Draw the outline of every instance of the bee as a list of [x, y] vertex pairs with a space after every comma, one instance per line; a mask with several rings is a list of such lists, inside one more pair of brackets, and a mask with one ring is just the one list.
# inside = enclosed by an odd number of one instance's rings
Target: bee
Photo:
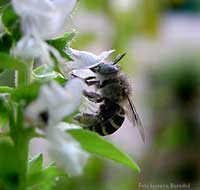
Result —
[[[79, 114], [74, 118], [84, 127], [82, 128], [88, 129], [97, 133], [103, 136], [112, 134], [120, 128], [124, 122], [126, 115], [133, 125], [137, 126], [142, 137], [143, 141], [145, 140], [144, 131], [141, 121], [134, 105], [130, 98], [131, 93], [131, 89], [126, 75], [121, 71], [120, 67], [117, 63], [125, 56], [125, 52], [124, 54], [120, 54], [112, 61], [108, 63], [104, 62], [99, 63], [98, 65], [90, 69], [96, 76], [91, 76], [83, 79], [88, 86], [94, 85], [99, 92], [99, 93], [92, 91], [84, 91], [84, 96], [90, 101], [95, 103], [99, 103], [100, 105], [96, 113], [85, 113]], [[75, 77], [79, 77], [77, 75], [73, 74], [71, 74]]]

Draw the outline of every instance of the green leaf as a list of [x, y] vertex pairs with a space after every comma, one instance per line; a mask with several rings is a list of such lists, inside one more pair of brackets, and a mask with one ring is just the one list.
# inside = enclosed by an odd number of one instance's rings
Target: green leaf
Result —
[[[51, 164], [42, 170], [40, 170], [40, 161], [37, 160], [36, 168], [35, 168], [36, 170], [32, 175], [28, 177], [28, 190], [50, 190], [54, 186], [56, 181], [56, 177], [63, 175], [53, 164]], [[37, 170], [38, 168], [38, 172]], [[33, 175], [34, 174], [36, 175]]]
[[52, 188], [55, 183], [55, 181], [56, 177], [61, 175], [61, 172], [52, 164], [48, 165], [46, 168], [42, 168], [43, 160], [43, 158], [41, 154], [40, 154], [36, 156], [29, 161], [28, 170], [28, 190], [48, 190], [52, 189]]
[[12, 46], [12, 41], [13, 43], [12, 37], [8, 34], [7, 33], [3, 34], [0, 38], [0, 52], [4, 52], [9, 53], [10, 50]]
[[11, 92], [11, 96], [12, 100], [14, 100], [16, 102], [20, 102], [22, 101], [27, 104], [32, 101], [36, 99], [38, 95], [40, 87], [42, 84], [43, 83], [36, 81], [38, 82], [34, 82], [28, 86], [25, 86], [19, 87], [15, 89]]
[[64, 86], [68, 80], [64, 78], [60, 75], [58, 76], [54, 79], [54, 80], [60, 84], [60, 85]]
[[18, 16], [15, 12], [11, 4], [9, 4], [3, 11], [2, 18], [2, 22], [8, 33], [13, 36], [14, 39], [17, 40], [19, 39], [21, 35], [20, 24], [20, 20]]
[[0, 7], [2, 7], [6, 5], [11, 1], [9, 0], [0, 0]]
[[0, 93], [11, 93], [13, 89], [13, 88], [6, 86], [0, 86]]
[[67, 132], [71, 134], [81, 145], [83, 149], [91, 153], [93, 153], [97, 155], [102, 156], [109, 159], [124, 165], [129, 167], [135, 171], [140, 172], [140, 168], [139, 167], [129, 156], [120, 150], [112, 144], [104, 139], [104, 138], [93, 132], [85, 130], [80, 129], [76, 129], [74, 130], [68, 130]]
[[41, 154], [38, 155], [29, 161], [28, 166], [28, 170], [27, 174], [28, 174], [27, 180], [28, 182], [28, 186], [32, 186], [36, 184], [41, 180], [42, 174], [42, 168], [43, 158]]
[[59, 51], [62, 57], [63, 57], [67, 60], [70, 61], [68, 60], [72, 60], [72, 59], [69, 54], [67, 54], [65, 50], [66, 50], [66, 47], [69, 42], [73, 39], [76, 33], [75, 32], [71, 32], [69, 33], [65, 33], [64, 36], [59, 38], [53, 39], [47, 41], [48, 43]]
[[44, 75], [45, 77], [46, 74], [49, 75], [49, 73], [53, 72], [53, 68], [49, 67], [45, 65], [42, 65], [40, 66], [35, 69], [34, 70], [34, 74], [35, 74], [42, 77]]
[[[18, 173], [18, 169], [19, 167], [18, 162], [16, 159], [16, 154], [17, 156], [15, 149], [14, 149], [12, 141], [8, 138], [2, 139], [4, 138], [0, 138], [0, 185], [1, 189], [9, 190], [13, 189], [17, 189], [18, 184], [19, 182]], [[13, 160], [14, 159], [16, 160]]]
[[9, 55], [10, 54], [4, 53], [0, 53], [0, 69], [4, 69], [15, 70], [20, 70], [24, 69], [26, 65], [17, 59], [14, 58]]
[[44, 169], [42, 173], [43, 179], [41, 180], [39, 185], [40, 185], [41, 190], [49, 190], [54, 186], [56, 181], [56, 177], [61, 176], [64, 174], [58, 170], [53, 164], [50, 164], [49, 166]]
[[55, 78], [58, 77], [59, 73], [58, 73], [53, 70], [54, 69], [45, 65], [42, 65], [38, 67], [34, 70], [34, 76], [36, 79], [40, 79], [44, 80], [45, 79], [50, 80]]
[[0, 72], [0, 86], [5, 86], [14, 87], [15, 85], [15, 71], [13, 70], [9, 70], [8, 69], [4, 70], [1, 74]]
[[52, 80], [53, 79], [59, 83], [60, 85], [64, 85], [67, 81], [67, 79], [63, 78], [63, 76], [59, 73], [53, 70], [53, 68], [48, 67], [44, 65], [37, 67], [34, 71], [34, 72], [33, 76], [36, 81], [45, 82], [43, 81], [47, 82]]
[[40, 154], [36, 156], [29, 161], [28, 166], [28, 175], [31, 175], [36, 173], [41, 172], [42, 168], [43, 159], [42, 154]]
[[[40, 87], [45, 84], [47, 84], [48, 80], [44, 80], [40, 79], [42, 80], [36, 80], [32, 83], [27, 86], [21, 86], [12, 90], [10, 93], [11, 99], [14, 101], [19, 103], [22, 102], [27, 105], [29, 103], [33, 101], [37, 98], [40, 91]], [[67, 81], [58, 76], [58, 77], [54, 79], [62, 85]]]

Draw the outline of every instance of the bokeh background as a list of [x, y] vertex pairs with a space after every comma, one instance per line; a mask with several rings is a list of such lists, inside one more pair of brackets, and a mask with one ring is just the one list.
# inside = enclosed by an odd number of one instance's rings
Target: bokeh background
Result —
[[122, 149], [130, 154], [137, 162], [141, 168], [141, 174], [136, 174], [129, 169], [109, 161], [94, 157], [89, 162], [82, 177], [71, 178], [67, 180], [65, 178], [58, 180], [56, 190], [126, 190], [149, 189], [151, 184], [155, 186], [160, 184], [164, 186], [156, 189], [168, 189], [163, 185], [178, 185], [176, 189], [200, 189], [200, 71], [200, 0], [94, 0], [80, 0], [78, 5], [70, 19], [67, 27], [68, 31], [75, 29], [79, 32], [72, 44], [73, 48], [89, 51], [98, 54], [103, 51], [111, 49], [116, 49], [116, 53], [127, 52], [126, 56], [121, 62], [122, 69], [129, 76], [133, 90], [133, 99], [143, 123], [145, 130], [146, 141], [144, 145], [137, 129], [132, 127], [128, 121], [114, 134], [107, 138]]

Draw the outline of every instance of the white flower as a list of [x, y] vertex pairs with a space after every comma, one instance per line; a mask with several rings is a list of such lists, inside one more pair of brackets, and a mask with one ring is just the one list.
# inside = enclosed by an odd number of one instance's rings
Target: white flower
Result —
[[12, 3], [15, 10], [17, 14], [21, 17], [22, 21], [22, 28], [24, 33], [29, 34], [29, 33], [34, 34], [39, 36], [43, 39], [48, 39], [54, 37], [62, 30], [66, 20], [76, 4], [77, 0], [12, 0]]
[[55, 56], [57, 60], [61, 60], [62, 59], [60, 55], [56, 49], [51, 46], [50, 47], [47, 43], [40, 39], [39, 38], [37, 39], [31, 36], [24, 36], [16, 45], [12, 51], [13, 55], [20, 57], [26, 60], [30, 60], [34, 58], [40, 58], [42, 63], [45, 63], [49, 65], [53, 66], [53, 61], [50, 55], [50, 53], [54, 55], [54, 58]]
[[25, 111], [25, 117], [29, 120], [36, 121], [36, 122], [41, 120], [41, 114], [46, 112], [47, 121], [46, 125], [43, 131], [46, 135], [49, 147], [49, 153], [51, 157], [56, 163], [57, 166], [66, 171], [69, 175], [74, 176], [80, 175], [86, 163], [89, 156], [88, 153], [81, 149], [81, 147], [77, 141], [69, 134], [63, 131], [70, 129], [75, 129], [79, 128], [78, 126], [65, 123], [60, 121], [65, 117], [71, 114], [77, 110], [81, 102], [82, 93], [83, 89], [83, 81], [79, 79], [71, 79], [65, 87], [61, 87], [58, 83], [52, 82], [48, 85], [42, 86], [40, 90], [39, 97], [33, 102], [29, 105]]
[[92, 53], [85, 51], [81, 51], [70, 48], [67, 51], [68, 54], [70, 54], [73, 60], [73, 61], [63, 63], [63, 61], [60, 65], [61, 68], [64, 74], [67, 76], [69, 72], [75, 69], [87, 69], [92, 68], [98, 65], [111, 55], [115, 50], [104, 51], [99, 55], [98, 56]]
[[48, 120], [48, 125], [54, 125], [60, 121], [65, 117], [71, 114], [76, 111], [81, 103], [82, 94], [83, 88], [83, 81], [79, 79], [71, 79], [64, 88], [54, 81], [47, 85], [41, 87], [39, 95], [37, 99], [28, 106], [25, 113], [26, 113], [26, 117], [27, 119], [32, 121], [36, 121], [36, 122], [41, 120], [41, 113], [45, 113]]
[[47, 137], [49, 145], [49, 153], [51, 157], [56, 163], [56, 165], [65, 171], [71, 176], [74, 176], [81, 175], [84, 167], [88, 159], [89, 155], [88, 153], [81, 149], [80, 145], [72, 136], [67, 133], [62, 132], [62, 131], [57, 128], [51, 126], [47, 128]]
[[52, 65], [53, 63], [51, 59], [51, 54], [59, 61], [63, 61], [57, 50], [51, 46], [47, 44], [44, 40], [52, 38], [59, 34], [62, 31], [67, 18], [73, 9], [77, 1], [78, 0], [17, 0], [12, 0], [12, 4], [16, 12], [21, 18], [21, 25], [23, 33], [23, 37], [22, 38], [13, 49], [13, 55], [19, 57], [26, 59], [33, 59], [38, 58], [42, 59], [43, 63]]

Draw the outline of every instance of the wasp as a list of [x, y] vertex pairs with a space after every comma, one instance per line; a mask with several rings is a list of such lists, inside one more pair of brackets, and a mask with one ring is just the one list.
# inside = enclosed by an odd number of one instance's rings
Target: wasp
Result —
[[[127, 116], [134, 126], [137, 126], [142, 137], [143, 141], [145, 140], [144, 131], [142, 123], [134, 105], [130, 98], [131, 94], [131, 89], [128, 80], [127, 76], [122, 72], [118, 62], [125, 56], [125, 52], [124, 54], [120, 54], [112, 61], [108, 63], [106, 62], [101, 62], [96, 66], [89, 69], [96, 75], [85, 78], [82, 78], [89, 87], [93, 85], [96, 87], [96, 91], [84, 91], [84, 95], [89, 101], [100, 104], [98, 110], [94, 113], [85, 113], [79, 114], [74, 118], [84, 127], [82, 128], [88, 129], [97, 133], [103, 136], [112, 134], [118, 130], [122, 125], [125, 119], [125, 116]], [[71, 74], [75, 77], [79, 77], [76, 74]]]

